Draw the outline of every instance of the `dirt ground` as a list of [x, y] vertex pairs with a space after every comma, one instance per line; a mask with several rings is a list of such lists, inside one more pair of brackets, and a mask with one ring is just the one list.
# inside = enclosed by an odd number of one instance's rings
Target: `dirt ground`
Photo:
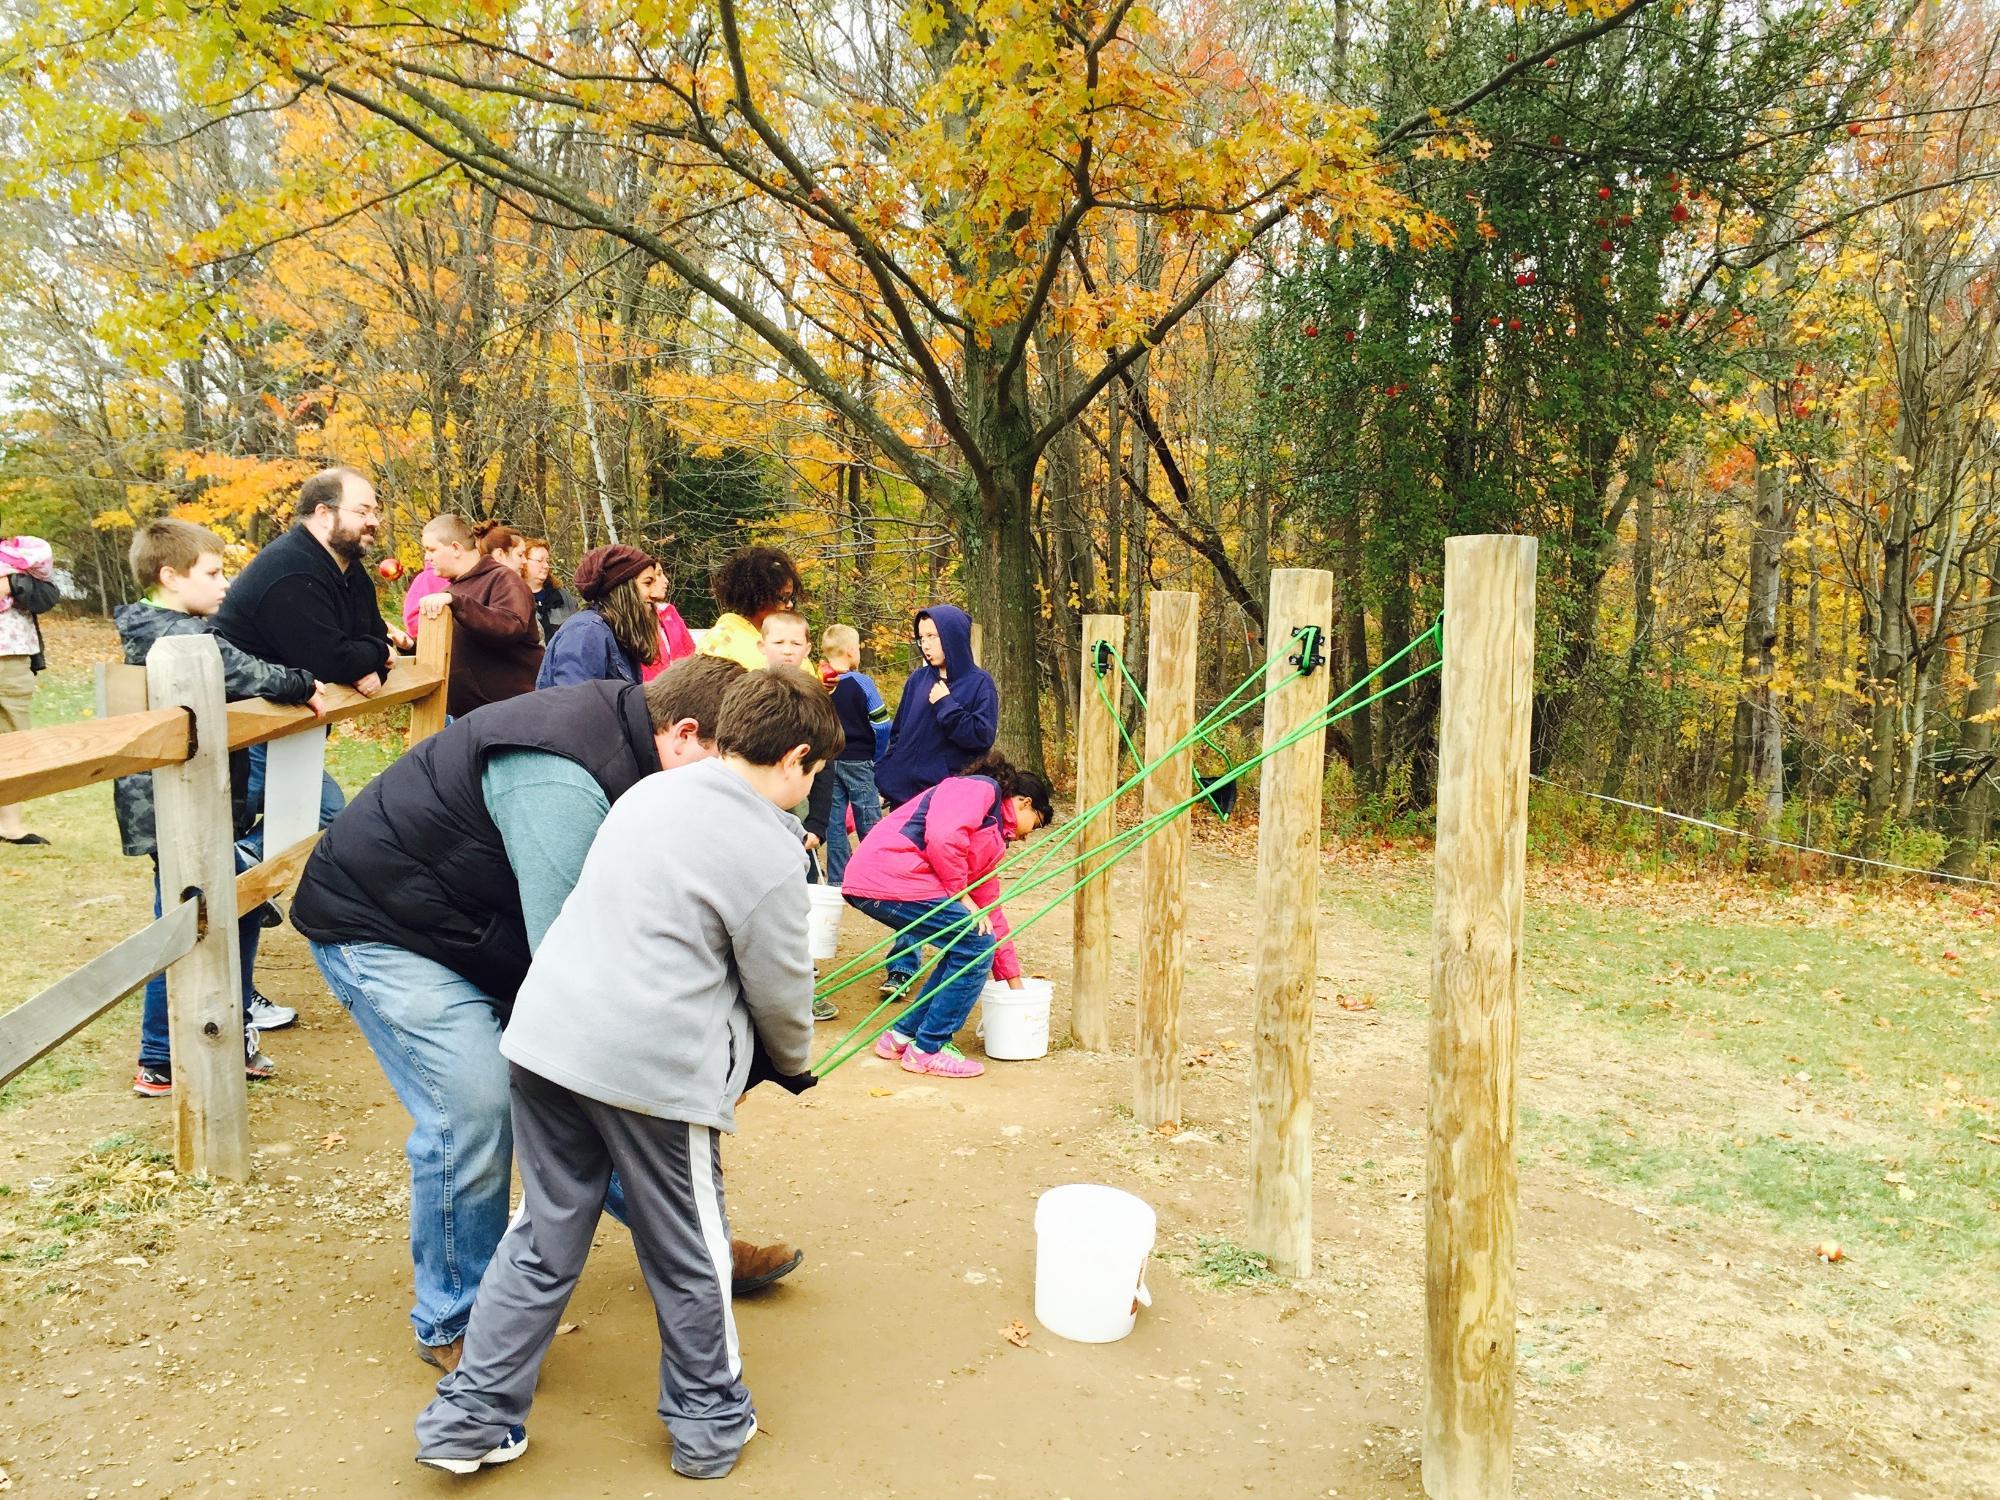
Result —
[[[1229, 1272], [1245, 1220], [1253, 863], [1209, 849], [1195, 854], [1186, 1024], [1186, 1129], [1170, 1139], [1138, 1129], [1127, 1107], [1136, 871], [1120, 871], [1121, 1051], [997, 1065], [973, 1084], [922, 1084], [867, 1056], [803, 1099], [753, 1094], [725, 1158], [733, 1225], [753, 1238], [790, 1237], [809, 1252], [802, 1271], [737, 1311], [762, 1432], [726, 1486], [767, 1497], [1416, 1497], [1422, 1401], [1422, 1012], [1416, 1003], [1347, 1012], [1330, 997], [1360, 990], [1421, 997], [1424, 959], [1328, 900], [1322, 910], [1323, 1003], [1316, 1044], [1315, 1276], [1296, 1284], [1243, 1283]], [[460, 1483], [412, 1464], [411, 1423], [434, 1377], [411, 1353], [402, 1116], [369, 1053], [288, 931], [267, 944], [264, 989], [303, 1010], [300, 1027], [272, 1039], [283, 1075], [251, 1092], [258, 1176], [246, 1189], [180, 1190], [192, 1201], [136, 1248], [111, 1225], [50, 1285], [0, 1301], [0, 1487], [31, 1495], [433, 1495]], [[2000, 1495], [2000, 1369], [1989, 1338], [1910, 1331], [1885, 1362], [1815, 1283], [1828, 1268], [1746, 1225], [1684, 1223], [1612, 1190], [1556, 1151], [1522, 1163], [1518, 1492], [1527, 1496], [1970, 1497]], [[481, 1495], [643, 1496], [679, 1490], [653, 1408], [657, 1344], [625, 1232], [608, 1221], [547, 1366], [524, 1460], [477, 1480]], [[1160, 1212], [1153, 1305], [1123, 1343], [1068, 1344], [1033, 1323], [1034, 1205], [1040, 1191], [1075, 1180], [1134, 1190]], [[23, 1100], [0, 1117], [0, 1181], [31, 1194], [116, 1132], [161, 1139], [165, 1107], [129, 1093], [128, 1037], [84, 1045], [83, 1085]], [[1580, 1101], [1607, 1087], [1607, 1065], [1532, 996], [1523, 1041], [1523, 1099]], [[1025, 961], [1066, 988], [1067, 920], [1060, 912], [1025, 940]], [[1663, 1058], [1612, 1064], [1712, 1092], [1729, 1109], [1729, 1079], [1679, 1080]], [[875, 936], [850, 912], [844, 952]], [[1015, 1318], [1032, 1329], [1025, 1349], [1002, 1337]], [[866, 1006], [843, 1001], [843, 1030]]]

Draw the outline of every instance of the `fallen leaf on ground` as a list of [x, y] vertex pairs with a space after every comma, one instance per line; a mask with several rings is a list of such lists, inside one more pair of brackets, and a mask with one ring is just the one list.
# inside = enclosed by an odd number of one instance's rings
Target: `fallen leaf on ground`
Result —
[[1006, 1341], [1018, 1348], [1027, 1348], [1031, 1330], [1021, 1320], [1015, 1319], [999, 1331]]
[[319, 1144], [322, 1149], [331, 1150], [345, 1144], [346, 1138], [342, 1132], [332, 1130], [321, 1137]]
[[564, 1322], [559, 1324], [556, 1332], [558, 1336], [565, 1335], [574, 1332], [579, 1325], [574, 1322]]
[[1337, 1003], [1342, 1009], [1354, 1012], [1366, 1011], [1372, 1009], [1375, 1003], [1374, 995], [1353, 996], [1341, 994], [1336, 997]]
[[883, 1088], [870, 1088], [869, 1093], [870, 1097], [880, 1098], [893, 1097], [894, 1090]]

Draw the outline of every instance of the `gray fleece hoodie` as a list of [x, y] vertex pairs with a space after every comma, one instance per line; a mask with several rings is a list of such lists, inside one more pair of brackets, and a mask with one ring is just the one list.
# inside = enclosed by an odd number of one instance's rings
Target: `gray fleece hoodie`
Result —
[[705, 761], [646, 777], [615, 803], [591, 846], [578, 881], [537, 950], [502, 1039], [501, 1052], [513, 1062], [580, 1095], [638, 1113], [734, 1131], [734, 1107], [750, 1072], [753, 1028], [778, 1073], [803, 1073], [810, 1062], [812, 978], [800, 825], [719, 761]]

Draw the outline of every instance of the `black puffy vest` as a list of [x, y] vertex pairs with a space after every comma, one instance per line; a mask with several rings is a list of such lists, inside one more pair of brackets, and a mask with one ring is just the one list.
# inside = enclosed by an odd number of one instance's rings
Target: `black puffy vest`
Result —
[[595, 780], [612, 803], [660, 764], [641, 685], [598, 681], [538, 691], [483, 707], [416, 746], [370, 783], [328, 828], [306, 864], [292, 909], [293, 924], [310, 939], [326, 943], [375, 942], [391, 944], [442, 964], [485, 991], [505, 1015], [529, 967], [530, 955], [517, 884], [500, 835], [482, 797], [481, 777], [488, 755], [511, 749], [541, 750], [572, 760]]

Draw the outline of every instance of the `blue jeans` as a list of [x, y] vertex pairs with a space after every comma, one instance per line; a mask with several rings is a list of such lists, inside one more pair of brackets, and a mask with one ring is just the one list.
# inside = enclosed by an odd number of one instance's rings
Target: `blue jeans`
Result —
[[462, 1336], [479, 1283], [507, 1225], [512, 1158], [508, 1066], [498, 1049], [503, 1024], [489, 996], [454, 971], [399, 947], [380, 943], [323, 944], [310, 943], [315, 963], [335, 995], [356, 1021], [414, 1125], [404, 1147], [411, 1168], [411, 1244], [415, 1273], [415, 1302], [410, 1316], [419, 1342], [444, 1345]]
[[826, 839], [828, 883], [839, 886], [851, 854], [846, 830], [846, 810], [851, 806], [854, 812], [856, 840], [864, 839], [881, 817], [881, 798], [874, 781], [874, 762], [836, 760], [830, 768], [834, 777], [831, 811]]
[[[478, 1286], [507, 1226], [512, 1154], [508, 1064], [497, 1049], [503, 1026], [489, 996], [453, 971], [409, 951], [382, 943], [323, 944], [310, 942], [314, 961], [335, 995], [356, 1021], [414, 1124], [405, 1146], [411, 1170], [411, 1237], [416, 1299], [410, 1316], [420, 1343], [447, 1344], [463, 1334]], [[606, 1210], [625, 1223], [624, 1191], [614, 1173], [606, 1199]]]
[[[920, 959], [925, 941], [937, 942], [943, 948], [938, 962], [925, 981], [917, 1007], [894, 1024], [895, 1031], [913, 1038], [913, 1044], [923, 1053], [934, 1053], [953, 1038], [978, 1000], [990, 973], [997, 939], [974, 930], [963, 902], [953, 900], [931, 903], [888, 900], [850, 895], [847, 902], [871, 918], [902, 933], [897, 951], [908, 950]], [[948, 941], [939, 936], [956, 925], [963, 929]]]
[[[141, 1031], [138, 1065], [143, 1068], [159, 1069], [168, 1066], [171, 1060], [167, 981], [164, 972], [153, 976], [146, 984], [142, 1006]], [[255, 916], [239, 920], [237, 924], [242, 1002], [246, 1014], [254, 991], [253, 975], [261, 928]], [[153, 911], [156, 919], [162, 911], [159, 864], [156, 855], [153, 859], [154, 891]], [[239, 873], [258, 861], [239, 844], [236, 851], [235, 865]], [[228, 898], [233, 905], [233, 890]]]

